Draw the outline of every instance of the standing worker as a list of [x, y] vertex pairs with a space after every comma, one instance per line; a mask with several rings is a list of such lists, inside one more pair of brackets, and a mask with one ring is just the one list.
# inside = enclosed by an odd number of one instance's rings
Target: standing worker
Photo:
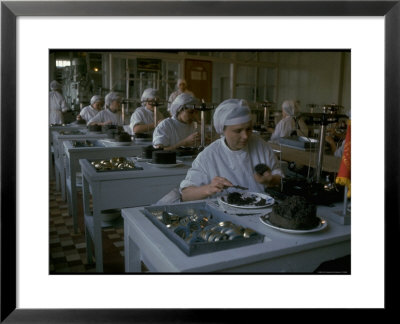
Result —
[[50, 88], [51, 90], [49, 94], [49, 123], [54, 125], [59, 125], [64, 124], [64, 118], [63, 114], [69, 109], [64, 98], [61, 92], [62, 87], [60, 83], [55, 80], [50, 83]]

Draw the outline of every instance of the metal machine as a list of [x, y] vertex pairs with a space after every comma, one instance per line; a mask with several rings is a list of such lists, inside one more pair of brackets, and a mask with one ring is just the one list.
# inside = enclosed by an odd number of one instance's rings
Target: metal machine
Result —
[[[319, 125], [320, 129], [319, 134], [319, 139], [316, 147], [317, 151], [317, 166], [313, 175], [310, 176], [310, 170], [307, 171], [307, 175], [297, 174], [293, 177], [286, 177], [283, 181], [280, 192], [273, 189], [269, 189], [266, 191], [278, 198], [283, 198], [289, 195], [299, 195], [304, 196], [309, 200], [317, 204], [329, 204], [336, 201], [341, 201], [343, 198], [343, 188], [337, 187], [334, 182], [331, 182], [328, 174], [323, 175], [322, 169], [325, 147], [325, 139], [327, 127], [330, 124], [337, 123], [340, 118], [347, 118], [347, 115], [338, 114], [338, 112], [342, 107], [335, 104], [331, 104], [322, 106], [322, 113], [302, 113], [297, 116], [297, 118], [302, 117], [309, 120], [307, 122]], [[310, 150], [311, 155], [312, 150]]]
[[[200, 111], [200, 121], [201, 127], [200, 131], [201, 135], [201, 143], [199, 149], [201, 150], [205, 148], [206, 144], [205, 140], [206, 136], [206, 124], [205, 115], [206, 111], [211, 111], [215, 108], [214, 104], [211, 104], [207, 105], [204, 100], [203, 98], [202, 101], [200, 105], [193, 105], [193, 109]], [[212, 126], [211, 128], [211, 132], [210, 136], [212, 139]]]

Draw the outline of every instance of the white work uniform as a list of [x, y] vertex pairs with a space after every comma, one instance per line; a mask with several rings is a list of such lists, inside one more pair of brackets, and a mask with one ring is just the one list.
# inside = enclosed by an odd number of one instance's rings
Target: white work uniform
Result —
[[337, 157], [342, 157], [344, 151], [345, 141], [344, 139], [342, 143], [340, 146], [341, 147], [338, 147], [334, 153], [334, 156]]
[[106, 109], [101, 111], [92, 118], [90, 119], [88, 123], [102, 123], [106, 122], [111, 121], [111, 125], [116, 125], [123, 126], [122, 116], [121, 112], [113, 113], [110, 109]]
[[[286, 116], [286, 117], [279, 121], [272, 135], [271, 136], [271, 141], [276, 141], [281, 137], [286, 137], [290, 136], [293, 131], [296, 130], [296, 124], [294, 119], [290, 116]], [[297, 131], [297, 135], [300, 136], [308, 136], [308, 131], [307, 127], [304, 122], [300, 119], [298, 123], [301, 131]]]
[[[130, 127], [133, 132], [133, 128], [137, 125], [152, 124], [154, 123], [154, 112], [150, 110], [145, 107], [142, 106], [137, 108], [131, 116], [130, 121]], [[157, 119], [158, 121], [163, 119], [163, 118], [162, 114], [158, 111], [157, 112]], [[153, 132], [151, 131], [145, 133], [150, 134]]]
[[90, 105], [85, 107], [80, 111], [80, 116], [88, 123], [89, 119], [90, 120], [99, 113], [99, 110], [98, 110], [94, 108]]
[[174, 117], [169, 118], [165, 119], [161, 122], [158, 125], [155, 129], [153, 135], [153, 145], [162, 145], [166, 147], [174, 145], [186, 138], [190, 135], [196, 132], [194, 125], [194, 123], [190, 124], [186, 124], [180, 121]]
[[[195, 186], [201, 186], [211, 183], [212, 179], [217, 176], [226, 178], [234, 185], [239, 185], [249, 188], [249, 192], [258, 192], [262, 193], [266, 192], [263, 185], [255, 181], [254, 176], [254, 170], [255, 166], [261, 163], [265, 164], [270, 168], [273, 175], [277, 174], [282, 175], [278, 162], [271, 147], [262, 139], [257, 135], [252, 134], [246, 147], [240, 150], [236, 151], [231, 150], [225, 142], [225, 137], [216, 140], [202, 151], [193, 162], [185, 178], [180, 185], [180, 192], [184, 187]], [[216, 195], [210, 198], [214, 198], [218, 195]]]
[[62, 113], [68, 110], [68, 108], [64, 98], [62, 94], [57, 91], [50, 91], [49, 96], [49, 123], [52, 124], [62, 124], [64, 123], [64, 119]]

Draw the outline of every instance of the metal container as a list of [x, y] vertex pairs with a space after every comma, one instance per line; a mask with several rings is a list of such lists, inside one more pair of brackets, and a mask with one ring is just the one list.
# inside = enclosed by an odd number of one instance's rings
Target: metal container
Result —
[[279, 143], [281, 144], [290, 146], [295, 148], [306, 149], [316, 149], [318, 145], [318, 141], [312, 138], [309, 138], [301, 136], [294, 136], [290, 137], [282, 137], [278, 139]]
[[250, 228], [239, 225], [232, 216], [221, 211], [204, 202], [193, 203], [173, 205], [162, 205], [145, 207], [141, 212], [167, 237], [183, 251], [186, 255], [191, 256], [219, 251], [264, 242], [264, 236]]

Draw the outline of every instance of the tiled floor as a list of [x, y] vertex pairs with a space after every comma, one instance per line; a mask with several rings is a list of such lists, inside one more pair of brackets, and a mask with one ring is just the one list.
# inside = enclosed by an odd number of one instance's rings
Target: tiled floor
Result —
[[[50, 204], [49, 219], [49, 270], [51, 274], [76, 273], [95, 273], [95, 263], [88, 264], [86, 253], [86, 243], [84, 231], [82, 209], [81, 196], [78, 200], [79, 205], [78, 209], [79, 229], [78, 234], [74, 234], [72, 217], [68, 213], [68, 207], [67, 202], [63, 201], [61, 197], [61, 193], [56, 191], [55, 185], [55, 181], [50, 181], [50, 195], [49, 200]], [[124, 270], [124, 241], [123, 228], [113, 229], [115, 228], [105, 228], [103, 231], [103, 251], [104, 273], [122, 273]]]

